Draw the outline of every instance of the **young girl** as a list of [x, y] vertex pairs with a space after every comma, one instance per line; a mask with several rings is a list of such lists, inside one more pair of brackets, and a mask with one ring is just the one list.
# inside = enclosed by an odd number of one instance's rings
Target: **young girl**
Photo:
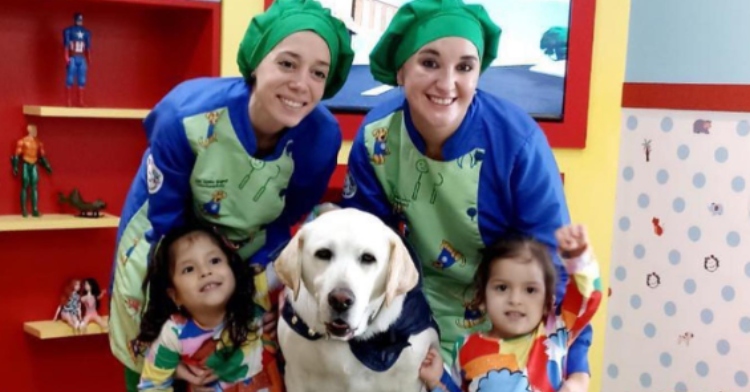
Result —
[[97, 281], [91, 277], [84, 279], [82, 294], [80, 301], [84, 308], [83, 318], [80, 323], [78, 328], [81, 333], [85, 332], [88, 324], [93, 321], [97, 323], [104, 331], [108, 330], [107, 324], [98, 312], [100, 304], [100, 301], [106, 293], [106, 290], [101, 291]]
[[582, 225], [562, 227], [555, 233], [566, 268], [571, 277], [559, 312], [554, 311], [555, 270], [548, 247], [530, 238], [513, 237], [502, 240], [484, 251], [481, 263], [475, 275], [475, 301], [486, 313], [492, 324], [490, 331], [471, 334], [456, 343], [453, 357], [455, 380], [443, 371], [443, 360], [435, 349], [430, 350], [420, 370], [420, 379], [433, 391], [532, 391], [549, 392], [568, 389], [562, 386], [568, 374], [565, 366], [568, 349], [596, 312], [601, 299], [601, 289], [598, 266], [590, 249], [586, 232]]
[[281, 391], [282, 385], [275, 359], [275, 350], [265, 338], [261, 338], [259, 330], [260, 317], [254, 304], [255, 287], [249, 266], [213, 231], [197, 227], [187, 227], [173, 230], [157, 244], [142, 289], [149, 292], [149, 301], [142, 318], [139, 342], [150, 345], [145, 361], [138, 390], [172, 390], [173, 377], [180, 362], [205, 368], [218, 379], [208, 383], [209, 390], [247, 392], [262, 390], [273, 392]]

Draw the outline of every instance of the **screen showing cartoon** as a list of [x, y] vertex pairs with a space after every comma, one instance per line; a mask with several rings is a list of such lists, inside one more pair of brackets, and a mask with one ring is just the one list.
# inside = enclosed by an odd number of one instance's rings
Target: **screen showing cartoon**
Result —
[[[529, 114], [538, 119], [563, 120], [563, 109], [568, 47], [568, 32], [570, 16], [570, 0], [465, 0], [466, 3], [482, 4], [492, 18], [502, 29], [497, 58], [480, 78], [479, 88], [507, 99], [525, 109]], [[392, 18], [399, 6], [412, 0], [320, 0], [349, 27], [352, 35], [352, 44], [356, 54], [353, 67], [345, 86], [336, 96], [324, 102], [329, 108], [350, 111], [366, 111], [396, 94], [396, 88], [384, 85], [374, 80], [369, 71], [369, 54]]]

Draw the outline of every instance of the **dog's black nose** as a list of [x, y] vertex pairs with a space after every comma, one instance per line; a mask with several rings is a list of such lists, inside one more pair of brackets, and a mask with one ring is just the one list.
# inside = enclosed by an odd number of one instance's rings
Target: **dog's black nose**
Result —
[[349, 309], [349, 307], [353, 304], [354, 300], [354, 296], [353, 292], [349, 289], [345, 288], [338, 288], [331, 291], [328, 296], [328, 302], [332, 309], [338, 312], [343, 312]]

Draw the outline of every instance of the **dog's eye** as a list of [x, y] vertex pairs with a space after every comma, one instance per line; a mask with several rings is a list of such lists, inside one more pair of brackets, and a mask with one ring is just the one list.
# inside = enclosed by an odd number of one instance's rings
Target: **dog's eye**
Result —
[[365, 253], [361, 255], [360, 260], [362, 263], [367, 264], [371, 264], [376, 262], [376, 258], [371, 254], [369, 253]]
[[327, 260], [325, 261], [331, 260], [333, 255], [331, 251], [328, 249], [320, 249], [315, 252], [315, 257], [322, 260]]

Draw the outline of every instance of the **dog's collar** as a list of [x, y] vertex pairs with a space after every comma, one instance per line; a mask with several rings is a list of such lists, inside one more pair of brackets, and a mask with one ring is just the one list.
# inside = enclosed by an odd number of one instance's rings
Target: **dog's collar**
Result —
[[[394, 323], [386, 331], [380, 332], [365, 340], [352, 339], [348, 341], [351, 352], [362, 364], [371, 370], [381, 372], [390, 369], [398, 359], [403, 349], [410, 346], [409, 338], [429, 328], [433, 328], [438, 331], [437, 325], [432, 317], [427, 301], [420, 289], [415, 289], [408, 293], [404, 301], [404, 311]], [[282, 309], [282, 317], [296, 333], [311, 341], [318, 340], [326, 336], [311, 329], [296, 313], [291, 305], [291, 301], [287, 298]], [[384, 303], [380, 307], [368, 321], [372, 322], [383, 307]]]
[[[284, 319], [297, 334], [304, 337], [309, 340], [316, 340], [328, 336], [317, 332], [307, 325], [299, 316], [295, 311], [290, 300], [286, 297], [285, 303], [282, 309], [282, 316]], [[375, 320], [377, 316], [383, 308], [385, 304], [385, 294], [383, 297], [377, 310], [370, 315], [367, 320], [367, 326], [369, 327]]]
[[325, 336], [316, 332], [305, 323], [297, 314], [291, 304], [290, 300], [286, 297], [282, 312], [282, 317], [292, 329], [299, 335], [304, 337], [309, 340], [317, 340], [322, 338]]

